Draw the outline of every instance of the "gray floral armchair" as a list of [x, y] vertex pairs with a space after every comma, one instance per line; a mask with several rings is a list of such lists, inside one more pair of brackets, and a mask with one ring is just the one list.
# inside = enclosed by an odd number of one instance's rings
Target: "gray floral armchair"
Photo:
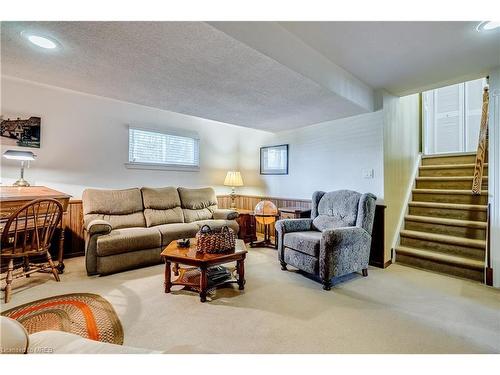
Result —
[[331, 278], [362, 271], [363, 276], [367, 276], [371, 242], [371, 236], [375, 214], [376, 198], [373, 194], [363, 194], [348, 190], [341, 190], [326, 193], [321, 191], [314, 192], [312, 199], [311, 219], [288, 219], [276, 221], [276, 229], [278, 233], [278, 255], [283, 270], [287, 270], [287, 264], [306, 272], [320, 277], [324, 290], [330, 290], [332, 285]]

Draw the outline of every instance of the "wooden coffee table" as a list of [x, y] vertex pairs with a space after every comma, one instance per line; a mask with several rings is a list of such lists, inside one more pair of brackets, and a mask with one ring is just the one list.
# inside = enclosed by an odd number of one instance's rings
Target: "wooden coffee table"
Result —
[[[165, 293], [170, 293], [172, 285], [183, 285], [199, 291], [200, 301], [205, 303], [208, 290], [223, 285], [233, 283], [237, 283], [240, 291], [244, 289], [245, 282], [244, 273], [244, 262], [247, 252], [244, 241], [237, 239], [235, 251], [227, 254], [214, 254], [198, 253], [196, 250], [196, 238], [190, 238], [190, 248], [182, 248], [177, 245], [177, 241], [172, 241], [164, 250], [161, 255], [165, 263]], [[236, 271], [238, 276], [208, 286], [207, 269], [210, 267], [227, 263], [237, 261]], [[173, 262], [175, 265], [175, 272], [180, 274], [176, 280], [171, 280], [171, 266]], [[181, 264], [199, 268], [199, 274], [197, 278], [196, 271], [192, 268], [184, 268], [178, 269], [177, 264]], [[191, 277], [186, 273], [191, 272]]]

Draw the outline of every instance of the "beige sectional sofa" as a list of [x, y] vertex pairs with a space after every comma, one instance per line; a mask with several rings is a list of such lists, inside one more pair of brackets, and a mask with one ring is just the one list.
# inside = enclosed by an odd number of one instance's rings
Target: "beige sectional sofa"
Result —
[[82, 194], [84, 218], [87, 275], [106, 274], [113, 273], [137, 267], [152, 265], [161, 262], [160, 253], [171, 241], [194, 236], [201, 226], [208, 224], [212, 229], [227, 225], [238, 233], [239, 228], [236, 220], [238, 213], [232, 210], [218, 209], [215, 191], [211, 188], [192, 189], [180, 187], [149, 188], [145, 187], [122, 190], [109, 190], [87, 189]]

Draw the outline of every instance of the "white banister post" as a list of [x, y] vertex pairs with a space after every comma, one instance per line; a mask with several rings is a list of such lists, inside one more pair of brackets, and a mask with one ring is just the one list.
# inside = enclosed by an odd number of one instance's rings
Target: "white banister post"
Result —
[[500, 285], [500, 67], [496, 67], [489, 75], [490, 100], [489, 109], [489, 148], [488, 152], [489, 156], [488, 160], [489, 184], [489, 202], [491, 205], [490, 221], [491, 229], [490, 237], [491, 241], [490, 247], [491, 251], [491, 265], [493, 269], [493, 285], [498, 288]]

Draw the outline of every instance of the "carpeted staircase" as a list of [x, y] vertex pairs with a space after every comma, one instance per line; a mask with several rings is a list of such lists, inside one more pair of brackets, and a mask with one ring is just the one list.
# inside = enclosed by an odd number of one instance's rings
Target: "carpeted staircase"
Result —
[[474, 196], [471, 191], [475, 159], [475, 153], [464, 153], [462, 154], [424, 156], [415, 183], [404, 224], [404, 228], [400, 233], [400, 245], [396, 247], [396, 262], [429, 270], [449, 274], [482, 282], [484, 277], [487, 221], [488, 183], [488, 174], [487, 163], [484, 167], [481, 195]]

